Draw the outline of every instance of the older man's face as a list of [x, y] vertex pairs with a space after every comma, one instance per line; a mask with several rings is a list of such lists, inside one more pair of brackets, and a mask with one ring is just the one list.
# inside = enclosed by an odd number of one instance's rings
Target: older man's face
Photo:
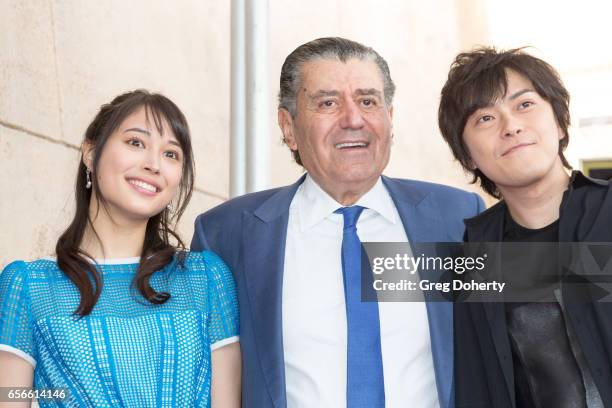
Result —
[[335, 198], [335, 192], [342, 194], [343, 190], [373, 185], [388, 163], [390, 153], [392, 108], [385, 104], [382, 74], [374, 61], [351, 59], [345, 63], [335, 59], [321, 59], [306, 63], [302, 70], [302, 80], [297, 97], [297, 114], [290, 124], [283, 127], [286, 142], [292, 150], [298, 149], [303, 165], [316, 182]]

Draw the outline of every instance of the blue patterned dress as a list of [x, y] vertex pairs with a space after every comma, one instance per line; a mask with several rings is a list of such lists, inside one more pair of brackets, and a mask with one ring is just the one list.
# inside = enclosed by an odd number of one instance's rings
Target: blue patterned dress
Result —
[[73, 314], [79, 303], [79, 293], [75, 286], [59, 269], [54, 260], [39, 260], [29, 263], [18, 261], [9, 264], [0, 275], [0, 349], [19, 355], [34, 366], [34, 387], [40, 389], [63, 387], [68, 398], [58, 402], [39, 400], [40, 406], [112, 407], [189, 407], [210, 405], [211, 376], [211, 353], [213, 349], [238, 340], [238, 310], [234, 282], [227, 266], [213, 252], [192, 252], [187, 255], [182, 269], [176, 260], [151, 277], [151, 286], [157, 290], [170, 292], [171, 298], [163, 305], [154, 305], [146, 301], [131, 284], [138, 265], [138, 258], [100, 262], [98, 269], [103, 279], [102, 293], [91, 314], [80, 319]]

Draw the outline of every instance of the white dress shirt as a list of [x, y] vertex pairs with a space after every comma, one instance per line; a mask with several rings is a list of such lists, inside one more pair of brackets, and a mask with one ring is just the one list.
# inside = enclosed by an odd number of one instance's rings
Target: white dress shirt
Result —
[[[342, 206], [325, 192], [307, 175], [291, 202], [289, 216], [284, 265], [282, 308], [283, 344], [288, 408], [346, 408], [347, 329], [341, 258], [341, 246], [343, 234], [343, 216], [333, 212]], [[386, 408], [413, 407], [439, 407], [431, 349], [428, 323], [425, 302], [380, 302], [379, 309]], [[398, 211], [380, 178], [373, 188], [355, 203], [366, 208], [357, 222], [357, 233], [362, 242], [408, 242]]]

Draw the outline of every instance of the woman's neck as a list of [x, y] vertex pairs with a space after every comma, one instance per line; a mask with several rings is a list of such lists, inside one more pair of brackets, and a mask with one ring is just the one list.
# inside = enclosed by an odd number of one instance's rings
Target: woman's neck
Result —
[[116, 215], [110, 216], [107, 210], [102, 206], [98, 212], [96, 208], [90, 208], [90, 214], [91, 224], [87, 225], [80, 248], [92, 257], [96, 259], [127, 258], [141, 256], [147, 224], [148, 220], [132, 220]]

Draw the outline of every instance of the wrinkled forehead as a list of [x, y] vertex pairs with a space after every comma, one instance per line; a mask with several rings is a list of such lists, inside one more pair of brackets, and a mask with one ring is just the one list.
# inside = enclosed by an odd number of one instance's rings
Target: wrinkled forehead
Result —
[[309, 92], [316, 92], [320, 90], [341, 90], [342, 88], [363, 89], [377, 89], [382, 93], [384, 89], [383, 76], [374, 60], [368, 57], [361, 59], [353, 58], [343, 61], [337, 58], [328, 58], [320, 57], [304, 63], [301, 68], [300, 89]]

